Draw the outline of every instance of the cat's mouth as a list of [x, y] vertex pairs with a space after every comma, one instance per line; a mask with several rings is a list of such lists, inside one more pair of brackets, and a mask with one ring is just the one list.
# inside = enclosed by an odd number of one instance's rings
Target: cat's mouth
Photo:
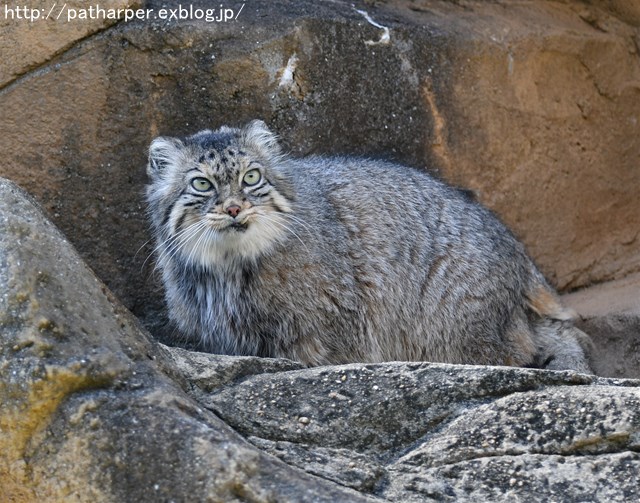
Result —
[[238, 217], [230, 218], [229, 216], [216, 214], [209, 214], [207, 219], [210, 226], [219, 233], [237, 233], [235, 232], [243, 233], [247, 230], [252, 220], [248, 215], [238, 215]]
[[221, 229], [222, 232], [244, 232], [247, 230], [248, 226], [248, 222], [244, 222], [244, 223], [234, 221], [227, 226]]

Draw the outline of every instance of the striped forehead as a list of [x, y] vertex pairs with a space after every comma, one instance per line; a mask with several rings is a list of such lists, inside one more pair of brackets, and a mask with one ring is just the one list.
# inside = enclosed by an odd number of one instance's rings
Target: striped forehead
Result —
[[213, 149], [203, 152], [198, 159], [198, 163], [203, 171], [223, 182], [230, 182], [237, 179], [241, 169], [244, 153], [236, 148], [229, 147], [222, 150], [217, 150]]

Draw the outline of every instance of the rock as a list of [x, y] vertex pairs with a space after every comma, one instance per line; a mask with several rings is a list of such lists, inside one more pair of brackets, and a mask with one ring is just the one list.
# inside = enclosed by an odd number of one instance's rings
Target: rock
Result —
[[118, 19], [110, 15], [108, 10], [116, 11], [127, 9], [135, 10], [141, 6], [141, 0], [117, 0], [109, 2], [107, 9], [103, 4], [104, 14], [98, 15], [97, 6], [93, 5], [93, 11], [88, 10], [90, 6], [80, 0], [73, 0], [60, 4], [56, 2], [41, 7], [35, 4], [5, 3], [2, 8], [0, 27], [3, 35], [2, 58], [0, 62], [0, 89], [12, 83], [18, 78], [44, 65], [51, 63], [54, 58], [82, 40], [116, 23]]
[[611, 12], [615, 16], [628, 22], [636, 26], [640, 26], [640, 4], [626, 0], [599, 0], [593, 3], [600, 7]]
[[[164, 350], [157, 345], [84, 264], [75, 251], [21, 190], [6, 180], [0, 184], [0, 501], [62, 501], [101, 502], [142, 501], [368, 501], [365, 496], [296, 470], [250, 445], [217, 417], [184, 394], [181, 388], [188, 388]], [[246, 365], [241, 359], [227, 364], [220, 364], [227, 376]], [[292, 365], [281, 361], [270, 368], [288, 368]], [[194, 386], [202, 382], [194, 377]]]
[[[104, 282], [158, 336], [169, 342], [160, 288], [153, 269], [142, 194], [147, 146], [156, 134], [177, 135], [260, 117], [281, 134], [284, 145], [295, 153], [352, 153], [388, 157], [433, 171], [455, 183], [470, 188], [520, 235], [547, 276], [563, 290], [621, 277], [640, 268], [640, 243], [636, 222], [640, 207], [635, 187], [640, 186], [638, 129], [640, 76], [638, 10], [628, 2], [537, 1], [505, 5], [493, 2], [446, 2], [391, 0], [354, 7], [351, 2], [267, 1], [245, 3], [236, 20], [224, 23], [191, 20], [122, 22], [108, 28], [105, 23], [30, 23], [5, 21], [12, 42], [0, 50], [4, 79], [0, 85], [0, 147], [4, 155], [0, 173], [30, 190]], [[56, 30], [55, 43], [36, 47], [34, 30]], [[148, 9], [177, 8], [180, 2], [146, 1]], [[196, 8], [210, 5], [200, 0], [191, 2]]]
[[617, 315], [640, 316], [640, 274], [633, 274], [622, 279], [592, 286], [563, 296], [563, 302], [574, 309], [584, 318], [604, 317], [611, 314]]
[[71, 246], [24, 192], [8, 181], [0, 180], [0, 501], [150, 501], [314, 501], [588, 501], [636, 501], [640, 496], [636, 476], [640, 466], [640, 381], [602, 378], [584, 374], [501, 367], [462, 366], [428, 363], [396, 363], [307, 368], [290, 361], [194, 353], [157, 344], [93, 274]]
[[180, 348], [170, 348], [161, 345], [166, 355], [177, 368], [189, 368], [189, 383], [204, 391], [212, 390], [252, 375], [289, 371], [304, 368], [301, 364], [289, 360], [252, 357], [237, 357], [218, 355], [213, 361], [209, 354], [188, 351]]
[[578, 324], [580, 328], [590, 334], [594, 342], [593, 368], [596, 374], [603, 376], [640, 378], [640, 275], [636, 274], [619, 280], [593, 286], [564, 296], [564, 302], [580, 314], [581, 319]]
[[[635, 500], [640, 494], [633, 472], [639, 469], [640, 387], [639, 381], [609, 380], [568, 372], [430, 364], [393, 363], [377, 365], [350, 365], [255, 375], [217, 388], [191, 388], [192, 396], [256, 445], [284, 461], [317, 476], [392, 501], [514, 501], [578, 501]], [[192, 372], [187, 365], [180, 367], [189, 381]], [[218, 356], [202, 355], [217, 365]]]

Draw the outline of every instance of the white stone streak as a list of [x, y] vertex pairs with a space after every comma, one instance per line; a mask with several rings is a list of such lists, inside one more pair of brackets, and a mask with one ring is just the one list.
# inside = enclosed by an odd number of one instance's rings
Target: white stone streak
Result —
[[296, 54], [294, 53], [289, 59], [286, 66], [283, 70], [281, 78], [280, 77], [279, 87], [291, 87], [294, 83], [294, 73], [297, 65], [298, 59]]
[[378, 23], [372, 19], [366, 11], [357, 9], [355, 10], [365, 18], [367, 22], [376, 27], [383, 30], [383, 33], [378, 41], [370, 40], [365, 41], [365, 45], [386, 45], [390, 43], [390, 29]]

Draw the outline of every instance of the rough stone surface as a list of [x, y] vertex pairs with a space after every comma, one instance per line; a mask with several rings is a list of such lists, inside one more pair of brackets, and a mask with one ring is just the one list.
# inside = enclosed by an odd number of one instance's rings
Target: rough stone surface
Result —
[[[640, 268], [640, 241], [638, 237], [640, 101], [639, 14], [635, 2], [601, 0], [596, 2], [527, 0], [518, 2], [399, 0], [376, 2], [256, 0], [224, 3], [240, 13], [236, 21], [226, 23], [141, 21], [121, 23], [108, 28], [98, 23], [4, 23], [11, 32], [0, 50], [3, 77], [0, 81], [0, 148], [4, 154], [0, 173], [30, 190], [101, 278], [154, 333], [168, 340], [159, 285], [153, 270], [142, 198], [146, 147], [155, 134], [186, 134], [198, 129], [262, 117], [281, 134], [284, 144], [295, 153], [354, 153], [389, 156], [412, 165], [424, 166], [457, 184], [471, 188], [517, 232], [549, 278], [564, 290], [623, 276]], [[180, 2], [149, 1], [147, 8], [176, 7]], [[388, 43], [383, 29], [371, 24], [360, 10], [367, 13], [374, 22], [389, 29]], [[44, 29], [54, 42], [37, 45]], [[210, 4], [197, 0], [194, 7]]]
[[595, 346], [592, 364], [594, 371], [600, 376], [640, 378], [640, 275], [635, 274], [620, 280], [598, 285], [564, 296], [565, 303], [577, 311], [581, 318], [578, 326], [591, 335]]
[[[0, 61], [0, 88], [5, 87], [31, 71], [51, 62], [54, 58], [82, 40], [116, 23], [118, 19], [111, 19], [107, 16], [91, 18], [87, 11], [90, 4], [81, 0], [72, 0], [62, 3], [53, 2], [49, 4], [34, 2], [9, 1], [3, 3], [0, 19], [0, 30], [2, 34], [2, 57]], [[115, 10], [128, 8], [135, 9], [140, 7], [142, 0], [111, 0], [107, 7]]]
[[575, 373], [418, 363], [412, 364], [352, 365], [273, 372], [274, 361], [264, 360], [265, 374], [260, 374], [258, 359], [240, 359], [233, 364], [235, 376], [226, 372], [222, 380], [207, 371], [232, 364], [233, 358], [193, 353], [177, 348], [166, 348], [191, 384], [190, 394], [259, 448], [306, 472], [383, 499], [395, 501], [632, 501], [640, 497], [635, 475], [640, 465], [640, 381], [595, 378]]

